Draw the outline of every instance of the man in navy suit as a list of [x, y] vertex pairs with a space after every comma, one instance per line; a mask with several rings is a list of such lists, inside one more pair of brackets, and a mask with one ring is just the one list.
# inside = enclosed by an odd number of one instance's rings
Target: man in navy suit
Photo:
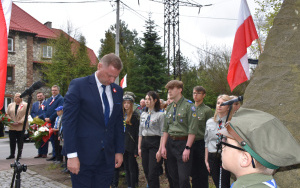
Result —
[[123, 119], [122, 102], [123, 92], [122, 88], [114, 83], [119, 74], [122, 69], [122, 63], [119, 57], [112, 53], [104, 56], [100, 61], [97, 67], [98, 70], [93, 74], [89, 76], [75, 79], [71, 81], [68, 91], [65, 97], [64, 107], [64, 113], [62, 121], [64, 128], [64, 151], [67, 155], [68, 159], [67, 166], [71, 173], [72, 186], [76, 188], [89, 187], [96, 187], [109, 188], [114, 172], [114, 168], [119, 168], [123, 162], [124, 144], [124, 134]]
[[[37, 96], [37, 100], [34, 104], [33, 102], [32, 108], [30, 114], [32, 118], [36, 118], [35, 117], [43, 114], [43, 110], [45, 105], [45, 97], [43, 92], [39, 92], [35, 95]], [[40, 147], [38, 150], [38, 155], [33, 158], [45, 158], [47, 157], [48, 149], [48, 144], [44, 144], [43, 140]]]
[[[42, 115], [39, 116], [39, 118], [44, 119], [46, 122], [51, 123], [51, 127], [53, 128], [55, 123], [55, 120], [57, 116], [56, 110], [55, 109], [60, 106], [63, 106], [64, 101], [63, 97], [59, 94], [60, 90], [59, 86], [55, 85], [53, 85], [51, 89], [52, 95], [45, 103], [45, 108]], [[54, 135], [50, 137], [51, 144], [53, 149], [52, 156], [51, 158], [47, 159], [47, 161], [57, 160], [56, 159], [55, 149], [55, 144]], [[46, 144], [48, 144], [47, 142]]]

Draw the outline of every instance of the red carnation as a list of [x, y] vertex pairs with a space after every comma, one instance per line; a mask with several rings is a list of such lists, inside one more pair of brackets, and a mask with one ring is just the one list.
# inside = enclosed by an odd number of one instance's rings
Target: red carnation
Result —
[[9, 122], [10, 122], [10, 119], [6, 120]]

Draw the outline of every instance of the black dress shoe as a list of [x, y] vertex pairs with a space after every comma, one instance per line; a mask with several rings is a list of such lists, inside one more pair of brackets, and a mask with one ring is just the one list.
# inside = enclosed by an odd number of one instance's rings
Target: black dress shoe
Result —
[[16, 157], [11, 155], [10, 156], [5, 159], [14, 159]]
[[35, 158], [41, 158], [43, 156], [40, 154], [34, 157]]
[[45, 160], [48, 161], [53, 161], [57, 158], [54, 157], [52, 157], [48, 159]]

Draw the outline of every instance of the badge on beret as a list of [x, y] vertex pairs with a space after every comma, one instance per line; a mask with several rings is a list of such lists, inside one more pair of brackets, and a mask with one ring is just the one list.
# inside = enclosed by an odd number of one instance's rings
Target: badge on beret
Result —
[[194, 113], [196, 111], [195, 106], [192, 106], [191, 109]]
[[115, 88], [113, 88], [113, 92], [116, 93], [117, 92]]
[[195, 112], [191, 115], [194, 117], [196, 117], [196, 113]]

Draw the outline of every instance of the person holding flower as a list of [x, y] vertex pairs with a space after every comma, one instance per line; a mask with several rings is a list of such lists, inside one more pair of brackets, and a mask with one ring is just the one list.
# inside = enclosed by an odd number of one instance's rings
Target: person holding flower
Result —
[[[9, 104], [7, 110], [7, 114], [8, 118], [12, 119], [13, 123], [11, 124], [10, 125], [9, 131], [10, 149], [10, 155], [5, 159], [11, 159], [15, 158], [15, 154], [16, 144], [18, 145], [18, 153], [20, 158], [21, 158], [22, 152], [21, 148], [24, 146], [22, 146], [23, 142], [21, 141], [21, 137], [23, 126], [23, 124], [26, 114], [27, 103], [22, 101], [22, 98], [20, 98], [21, 93], [16, 93], [14, 97], [14, 102]], [[29, 125], [26, 121], [26, 128], [27, 130]]]
[[160, 100], [158, 94], [154, 91], [149, 91], [145, 98], [146, 108], [146, 112], [141, 113], [140, 122], [139, 135], [138, 150], [139, 156], [142, 157], [142, 164], [144, 171], [149, 187], [160, 187], [159, 178], [159, 170], [161, 166], [162, 162], [161, 157], [161, 137], [163, 134], [162, 130], [164, 125], [164, 112], [160, 112]]
[[136, 183], [138, 174], [138, 165], [136, 159], [138, 155], [138, 139], [139, 125], [139, 121], [137, 112], [133, 111], [133, 107], [134, 99], [131, 95], [125, 94], [123, 97], [123, 111], [124, 117], [125, 143], [124, 164], [124, 165], [126, 172], [126, 176], [128, 187], [136, 188], [135, 187]]

